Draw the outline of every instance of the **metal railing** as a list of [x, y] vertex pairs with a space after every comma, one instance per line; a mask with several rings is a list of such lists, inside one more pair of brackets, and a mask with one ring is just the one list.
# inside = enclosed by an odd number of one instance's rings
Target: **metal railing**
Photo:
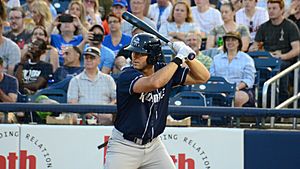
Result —
[[[268, 96], [268, 90], [270, 83], [271, 85], [271, 101], [270, 108], [275, 108], [276, 84], [280, 78], [281, 78], [289, 73], [294, 70], [294, 95], [295, 97], [298, 93], [298, 83], [299, 73], [300, 61], [296, 62], [296, 63], [284, 70], [279, 73], [265, 82], [263, 86], [262, 95], [262, 106], [263, 108], [267, 108]], [[290, 100], [289, 101], [283, 102], [277, 109], [284, 107], [290, 103], [291, 103]], [[271, 117], [271, 126], [273, 129], [275, 122], [275, 118], [273, 117]], [[293, 100], [294, 104], [294, 108], [297, 108], [297, 100]], [[295, 98], [297, 98], [296, 96]], [[294, 127], [296, 127], [295, 125]]]

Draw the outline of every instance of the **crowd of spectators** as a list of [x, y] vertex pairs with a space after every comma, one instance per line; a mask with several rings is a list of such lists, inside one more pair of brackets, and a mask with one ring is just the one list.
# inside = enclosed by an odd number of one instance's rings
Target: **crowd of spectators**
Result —
[[[282, 60], [281, 71], [296, 62], [300, 54], [300, 0], [292, 0], [288, 1], [280, 0], [199, 0], [110, 0], [107, 7], [97, 0], [71, 0], [63, 13], [58, 13], [52, 1], [44, 0], [0, 0], [0, 102], [17, 102], [17, 95], [33, 95], [41, 89], [63, 89], [67, 94], [68, 103], [99, 104], [115, 104], [115, 82], [123, 67], [130, 65], [131, 52], [123, 50], [130, 42], [133, 35], [142, 31], [121, 18], [126, 10], [141, 19], [172, 41], [183, 41], [193, 49], [197, 55], [196, 59], [202, 62], [213, 75], [223, 76], [229, 81], [237, 84], [235, 106], [240, 107], [249, 101], [255, 102], [252, 88], [256, 71], [253, 59], [247, 55], [248, 51], [266, 50], [274, 56]], [[288, 77], [280, 79], [280, 97], [282, 102], [290, 96], [288, 89], [291, 84]], [[89, 116], [96, 117], [99, 124], [111, 124], [113, 119], [111, 114], [101, 116], [90, 112]]]

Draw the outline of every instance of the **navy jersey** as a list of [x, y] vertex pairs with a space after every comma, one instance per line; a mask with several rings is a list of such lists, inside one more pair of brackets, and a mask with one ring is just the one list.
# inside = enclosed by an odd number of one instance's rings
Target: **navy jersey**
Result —
[[[189, 68], [183, 68], [179, 67], [169, 82], [164, 86], [160, 88], [150, 92], [144, 93], [133, 93], [133, 87], [136, 81], [143, 76], [142, 72], [137, 70], [132, 67], [129, 67], [124, 69], [122, 73], [121, 73], [117, 82], [117, 116], [115, 122], [115, 128], [122, 132], [124, 134], [129, 135], [140, 138], [147, 139], [152, 139], [156, 137], [164, 131], [166, 122], [166, 118], [168, 113], [168, 105], [170, 93], [173, 86], [179, 85], [183, 84], [189, 71]], [[160, 63], [155, 65], [155, 71], [156, 71], [165, 66], [165, 63]]]

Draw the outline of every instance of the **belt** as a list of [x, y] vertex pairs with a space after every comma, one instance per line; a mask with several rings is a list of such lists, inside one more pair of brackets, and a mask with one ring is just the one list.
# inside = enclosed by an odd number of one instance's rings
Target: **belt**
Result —
[[153, 139], [143, 139], [136, 137], [128, 135], [123, 135], [124, 140], [125, 139], [133, 142], [140, 145], [144, 145], [151, 142]]

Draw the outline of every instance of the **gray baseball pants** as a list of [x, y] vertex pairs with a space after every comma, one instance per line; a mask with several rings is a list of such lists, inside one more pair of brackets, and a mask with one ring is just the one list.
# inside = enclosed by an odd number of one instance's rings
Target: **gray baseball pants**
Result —
[[124, 139], [121, 132], [114, 128], [112, 132], [112, 135], [109, 141], [108, 146], [105, 165], [104, 169], [175, 169], [175, 166], [162, 141], [158, 138], [153, 139], [151, 142], [144, 145], [140, 145], [128, 140]]

